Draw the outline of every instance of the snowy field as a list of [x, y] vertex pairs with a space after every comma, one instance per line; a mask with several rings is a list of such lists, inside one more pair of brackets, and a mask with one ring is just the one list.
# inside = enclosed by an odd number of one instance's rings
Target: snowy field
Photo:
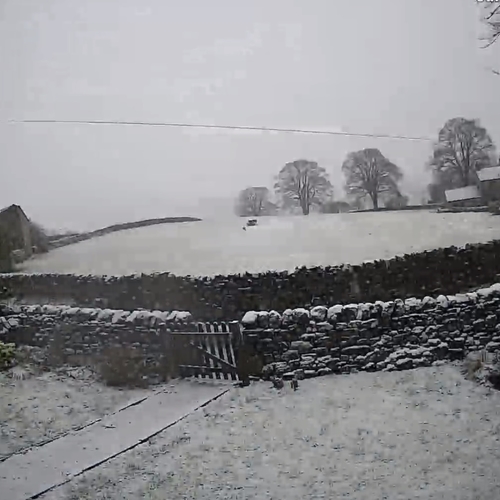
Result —
[[242, 230], [245, 219], [233, 218], [178, 224], [167, 224], [119, 232], [58, 249], [26, 263], [24, 271], [33, 272], [122, 275], [136, 273], [169, 272], [179, 275], [207, 275], [265, 271], [270, 270], [292, 270], [298, 266], [336, 265], [344, 263], [360, 263], [366, 260], [383, 259], [406, 253], [447, 246], [486, 241], [500, 238], [500, 218], [483, 213], [441, 214], [429, 211], [407, 211], [370, 213], [260, 218], [258, 226]]
[[288, 387], [278, 393], [267, 383], [255, 383], [244, 389], [235, 389], [144, 444], [88, 472], [64, 486], [43, 496], [41, 500], [133, 500], [141, 498], [152, 500], [179, 499], [192, 500], [293, 500], [342, 498], [356, 500], [498, 500], [500, 487], [500, 394], [465, 380], [457, 367], [447, 365], [402, 372], [334, 376], [302, 381], [296, 393]]
[[10, 377], [8, 372], [0, 372], [0, 461], [5, 458], [28, 447], [38, 445], [88, 423], [109, 413], [133, 399], [138, 399], [149, 393], [145, 390], [119, 390], [107, 387], [96, 382], [94, 377], [84, 369], [76, 368], [65, 373], [30, 373], [26, 380], [17, 380]]

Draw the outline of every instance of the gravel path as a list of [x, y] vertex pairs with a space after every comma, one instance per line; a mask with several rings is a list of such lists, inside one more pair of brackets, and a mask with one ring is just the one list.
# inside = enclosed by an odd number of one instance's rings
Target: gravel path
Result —
[[13, 380], [7, 372], [0, 373], [0, 460], [27, 447], [52, 439], [72, 429], [86, 424], [113, 411], [117, 407], [126, 404], [129, 400], [143, 396], [149, 392], [142, 390], [119, 390], [107, 387], [96, 382], [93, 374], [83, 369], [73, 369], [64, 375], [50, 372], [30, 376], [25, 380]]
[[278, 393], [266, 383], [256, 383], [246, 389], [236, 389], [160, 435], [155, 439], [44, 496], [42, 500], [165, 499], [273, 499], [277, 500], [350, 498], [360, 500], [432, 499], [497, 500], [500, 484], [500, 394], [466, 381], [455, 366], [442, 366], [402, 372], [333, 376], [303, 381], [296, 393], [288, 387]]

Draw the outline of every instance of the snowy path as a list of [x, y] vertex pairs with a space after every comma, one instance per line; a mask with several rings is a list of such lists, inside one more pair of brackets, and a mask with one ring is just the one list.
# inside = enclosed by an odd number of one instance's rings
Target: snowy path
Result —
[[361, 500], [406, 500], [419, 498], [429, 500], [497, 500], [500, 487], [500, 394], [466, 381], [455, 366], [444, 366], [401, 372], [332, 376], [302, 381], [297, 393], [288, 388], [278, 393], [266, 383], [256, 383], [248, 388], [234, 390], [142, 445], [42, 497], [46, 500], [129, 500], [141, 498], [152, 500], [176, 499], [221, 500], [290, 500], [343, 498]]
[[115, 413], [79, 431], [74, 432], [40, 447], [34, 448], [24, 454], [17, 454], [0, 463], [0, 490], [2, 499], [21, 500], [36, 498], [42, 493], [53, 488], [123, 452], [130, 449], [173, 424], [209, 401], [225, 393], [231, 387], [226, 384], [186, 382], [180, 382], [172, 385], [140, 402]]

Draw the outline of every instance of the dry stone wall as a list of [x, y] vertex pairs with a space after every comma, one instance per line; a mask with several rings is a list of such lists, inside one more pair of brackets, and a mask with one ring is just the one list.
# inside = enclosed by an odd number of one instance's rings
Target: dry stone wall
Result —
[[137, 310], [132, 311], [45, 305], [31, 305], [4, 309], [5, 316], [0, 317], [0, 340], [17, 344], [44, 348], [44, 356], [52, 358], [43, 360], [49, 365], [68, 364], [82, 364], [98, 362], [105, 349], [111, 347], [130, 348], [147, 368], [145, 371], [150, 383], [160, 382], [173, 372], [166, 373], [164, 369], [173, 370], [169, 363], [169, 331], [198, 331], [190, 313], [177, 311], [170, 312]]
[[469, 245], [463, 248], [452, 247], [407, 255], [386, 261], [369, 262], [362, 265], [319, 268], [301, 268], [292, 273], [284, 272], [207, 277], [177, 277], [167, 273], [116, 277], [61, 275], [0, 274], [0, 288], [5, 286], [12, 290], [16, 297], [30, 303], [48, 303], [130, 310], [141, 308], [152, 310], [189, 310], [200, 321], [239, 320], [247, 310], [274, 310], [283, 311], [288, 308], [304, 307], [309, 308], [323, 304], [386, 301], [402, 297], [422, 298], [428, 295], [450, 294], [467, 291], [499, 281], [500, 275], [500, 240], [485, 244]]
[[410, 369], [450, 360], [462, 359], [469, 351], [485, 350], [496, 353], [500, 351], [500, 283], [474, 292], [452, 296], [447, 296], [401, 299], [395, 301], [340, 305], [329, 307], [299, 308], [286, 310], [281, 314], [275, 311], [246, 312], [242, 320], [245, 341], [262, 360], [262, 377], [278, 376], [288, 380], [294, 377], [299, 379], [334, 373], [349, 373], [355, 371], [386, 371]]
[[[254, 373], [267, 379], [274, 375], [289, 379], [295, 377], [299, 379], [335, 373], [348, 373], [357, 371], [404, 370], [462, 358], [470, 351], [486, 350], [493, 353], [500, 353], [500, 283], [475, 291], [458, 295], [401, 299], [350, 304], [287, 309], [281, 313], [274, 311], [248, 311], [241, 320], [245, 351], [253, 359], [260, 362], [249, 364]], [[61, 363], [80, 364], [82, 358], [97, 359], [108, 346], [124, 346], [139, 351], [141, 360], [148, 366], [149, 382], [159, 382], [165, 378], [165, 367], [172, 352], [168, 331], [197, 331], [197, 326], [191, 313], [138, 310], [132, 311], [45, 305], [31, 305], [6, 309], [4, 317], [0, 317], [0, 340], [42, 347], [48, 352], [57, 352]]]

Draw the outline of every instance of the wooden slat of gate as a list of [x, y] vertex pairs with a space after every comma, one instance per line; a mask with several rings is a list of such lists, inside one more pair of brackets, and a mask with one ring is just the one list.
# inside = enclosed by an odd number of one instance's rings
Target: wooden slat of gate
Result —
[[[218, 357], [219, 357], [219, 353], [218, 353], [216, 336], [208, 334], [207, 341], [208, 352]], [[207, 326], [210, 333], [215, 333], [216, 331], [215, 324], [210, 324], [210, 322]], [[217, 362], [210, 357], [211, 366], [214, 368], [218, 367]], [[219, 372], [215, 372], [215, 378], [220, 379], [221, 377]]]
[[[231, 336], [227, 337], [227, 341], [228, 360], [233, 366], [237, 366], [237, 361], [233, 346], [234, 344], [234, 333], [231, 329], [229, 324], [225, 323], [224, 325], [225, 329], [227, 332], [231, 332]], [[238, 378], [236, 373], [232, 373], [231, 376], [232, 380], [237, 380]]]
[[[229, 338], [230, 337], [220, 337], [218, 340], [220, 357], [226, 361], [230, 362], [227, 351], [227, 346]], [[226, 324], [222, 323], [218, 325], [218, 331], [225, 334], [224, 330], [225, 325]], [[226, 372], [228, 371], [224, 371], [223, 374], [225, 380], [228, 380], [230, 376], [231, 375]]]
[[[226, 338], [222, 336], [216, 336], [216, 342], [217, 350], [219, 357], [225, 361], [228, 361], [227, 355], [225, 351]], [[222, 324], [214, 323], [214, 328], [217, 332], [222, 333]], [[222, 377], [226, 380], [230, 377], [226, 369], [222, 373]]]
[[[202, 366], [207, 366], [211, 367], [210, 360], [205, 356], [204, 356], [202, 352], [197, 350], [200, 362], [198, 364]], [[195, 339], [196, 344], [197, 343], [205, 349], [206, 349], [206, 342], [203, 342], [207, 335], [202, 335]], [[206, 329], [206, 324], [202, 323], [198, 323], [198, 332], [206, 334], [207, 330]], [[201, 375], [203, 379], [207, 377], [213, 378], [212, 373], [206, 375], [203, 371]], [[197, 379], [199, 374], [196, 374]]]

